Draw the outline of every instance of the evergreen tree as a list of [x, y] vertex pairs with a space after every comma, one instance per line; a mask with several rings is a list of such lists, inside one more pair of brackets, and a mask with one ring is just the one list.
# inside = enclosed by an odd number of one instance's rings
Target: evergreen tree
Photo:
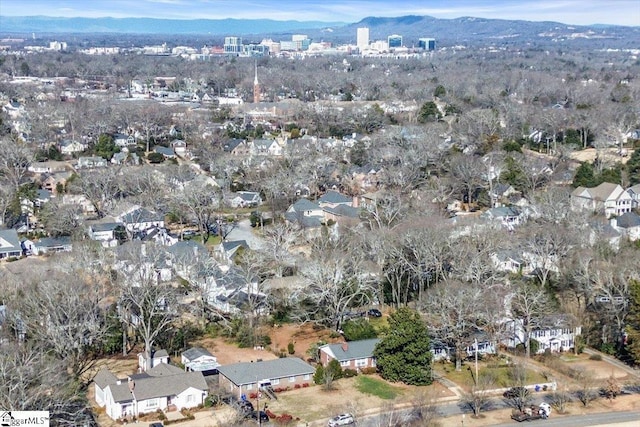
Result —
[[389, 317], [389, 331], [375, 347], [374, 353], [381, 376], [387, 380], [395, 382], [402, 382], [412, 385], [427, 385], [432, 383], [431, 366], [432, 355], [430, 349], [430, 340], [427, 328], [418, 313], [406, 307], [402, 307]]
[[431, 121], [437, 121], [441, 116], [440, 112], [438, 109], [436, 104], [432, 101], [428, 101], [423, 104], [418, 115], [418, 121], [421, 123], [425, 123]]
[[640, 183], [640, 148], [634, 150], [629, 159], [626, 165], [627, 170], [630, 184], [632, 186]]
[[377, 334], [376, 330], [370, 322], [364, 319], [358, 319], [354, 320], [349, 320], [345, 322], [342, 326], [343, 334], [347, 341], [354, 341], [375, 338]]
[[626, 318], [627, 324], [627, 335], [626, 347], [636, 364], [640, 364], [640, 281], [636, 280], [632, 280], [629, 289], [629, 311]]
[[573, 181], [572, 185], [575, 189], [580, 186], [589, 188], [598, 185], [597, 179], [595, 175], [593, 165], [587, 162], [583, 162], [576, 171]]

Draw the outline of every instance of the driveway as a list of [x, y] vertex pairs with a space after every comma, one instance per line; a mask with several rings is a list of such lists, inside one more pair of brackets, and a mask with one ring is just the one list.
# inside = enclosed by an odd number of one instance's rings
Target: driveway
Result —
[[265, 243], [264, 240], [254, 233], [254, 229], [252, 228], [248, 219], [240, 220], [228, 235], [227, 234], [226, 240], [228, 241], [245, 240], [250, 248], [253, 250], [257, 250], [265, 247]]

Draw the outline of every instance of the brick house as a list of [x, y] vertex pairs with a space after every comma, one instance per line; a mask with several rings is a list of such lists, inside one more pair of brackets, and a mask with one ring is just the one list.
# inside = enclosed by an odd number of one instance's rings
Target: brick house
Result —
[[321, 365], [326, 366], [333, 359], [339, 360], [342, 369], [358, 369], [376, 367], [376, 361], [373, 352], [376, 344], [381, 340], [377, 339], [371, 339], [324, 345], [319, 348]]
[[219, 384], [222, 389], [228, 391], [240, 399], [242, 395], [249, 395], [265, 388], [270, 387], [274, 389], [301, 386], [312, 384], [315, 370], [311, 365], [298, 358], [292, 357], [265, 361], [238, 363], [218, 367], [219, 377]]

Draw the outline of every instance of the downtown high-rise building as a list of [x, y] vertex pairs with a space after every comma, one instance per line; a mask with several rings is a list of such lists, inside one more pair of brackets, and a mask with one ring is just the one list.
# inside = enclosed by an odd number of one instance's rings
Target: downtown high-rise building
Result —
[[361, 51], [368, 48], [369, 46], [369, 28], [365, 27], [359, 27], [361, 28], [357, 28], [357, 41], [356, 43], [359, 50]]

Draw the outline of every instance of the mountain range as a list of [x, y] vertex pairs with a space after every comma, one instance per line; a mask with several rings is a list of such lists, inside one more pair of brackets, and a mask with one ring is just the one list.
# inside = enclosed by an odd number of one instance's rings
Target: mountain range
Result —
[[445, 44], [501, 43], [513, 43], [544, 38], [555, 41], [562, 40], [598, 40], [617, 41], [617, 45], [632, 45], [640, 40], [640, 27], [609, 26], [605, 25], [575, 26], [554, 22], [541, 22], [464, 17], [452, 19], [440, 19], [429, 16], [408, 15], [399, 17], [368, 17], [356, 23], [255, 19], [210, 19], [188, 20], [142, 18], [64, 18], [37, 16], [14, 17], [0, 16], [0, 33], [93, 33], [178, 35], [239, 36], [250, 38], [271, 37], [275, 40], [283, 40], [295, 33], [306, 34], [315, 41], [323, 40], [344, 43], [355, 43], [357, 27], [369, 27], [371, 40], [386, 39], [389, 34], [402, 34], [406, 46], [416, 45], [418, 37], [432, 37]]

